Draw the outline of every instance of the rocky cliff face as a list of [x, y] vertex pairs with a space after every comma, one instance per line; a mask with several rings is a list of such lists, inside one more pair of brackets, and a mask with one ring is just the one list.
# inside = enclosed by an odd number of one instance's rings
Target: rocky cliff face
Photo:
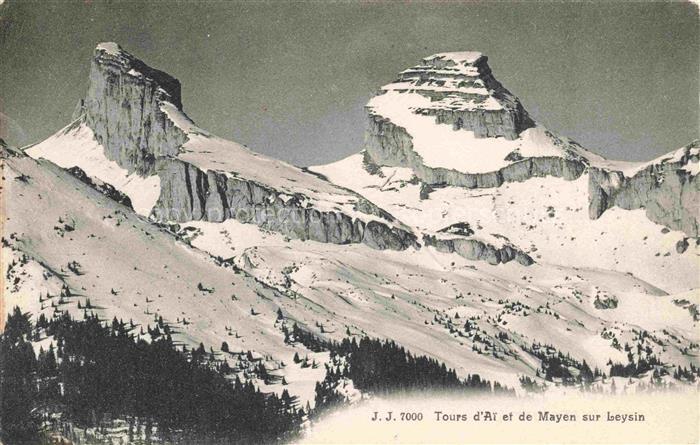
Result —
[[133, 206], [130, 199], [126, 194], [119, 191], [115, 187], [96, 178], [91, 177], [84, 171], [80, 168], [76, 166], [67, 169], [67, 172], [87, 185], [113, 200], [133, 210]]
[[485, 261], [493, 265], [504, 264], [513, 260], [525, 266], [533, 264], [534, 260], [527, 254], [515, 246], [509, 243], [505, 243], [501, 246], [494, 245], [486, 241], [474, 238], [465, 238], [459, 237], [449, 238], [427, 235], [423, 238], [425, 245], [435, 247], [436, 250], [447, 253], [455, 253], [467, 259], [472, 260]]
[[700, 141], [696, 141], [673, 153], [627, 173], [620, 171], [591, 166], [589, 176], [589, 214], [592, 219], [597, 219], [608, 209], [614, 206], [629, 210], [644, 208], [649, 219], [670, 228], [682, 231], [692, 237], [699, 237], [699, 228], [697, 219], [699, 214], [700, 182], [698, 178], [698, 163], [700, 159]]
[[[206, 148], [207, 141], [215, 138], [194, 125], [182, 111], [179, 81], [164, 72], [151, 68], [113, 43], [104, 43], [97, 46], [91, 66], [89, 87], [86, 98], [78, 104], [75, 116], [91, 129], [96, 140], [102, 145], [106, 158], [115, 162], [129, 174], [144, 176], [158, 175], [160, 182], [160, 194], [149, 215], [159, 220], [181, 222], [195, 220], [218, 222], [232, 218], [282, 233], [293, 238], [334, 243], [363, 243], [378, 249], [402, 249], [417, 245], [415, 235], [390, 215], [358, 195], [335, 186], [322, 179], [276, 160], [266, 159], [235, 144], [216, 138], [216, 143], [227, 142], [223, 151], [213, 153]], [[205, 161], [208, 167], [181, 159], [180, 155], [193, 152], [185, 145], [198, 137], [206, 146], [197, 148], [208, 157]], [[247, 168], [255, 173], [255, 180], [225, 168], [217, 169], [210, 165], [225, 165], [235, 168], [249, 164], [262, 167]], [[277, 187], [279, 175], [292, 174], [286, 183], [304, 183], [307, 187], [299, 186], [298, 190]], [[317, 195], [322, 195], [325, 199], [320, 203]], [[269, 183], [259, 180], [269, 176]]]
[[366, 152], [377, 164], [391, 166], [405, 166], [413, 169], [417, 177], [427, 184], [451, 185], [472, 188], [497, 187], [506, 182], [522, 181], [532, 177], [555, 176], [570, 180], [578, 178], [586, 168], [585, 150], [574, 142], [559, 138], [534, 122], [524, 109], [519, 100], [493, 77], [485, 56], [474, 52], [436, 54], [424, 59], [421, 64], [400, 73], [397, 81], [387, 85], [367, 105], [369, 121], [365, 142]]
[[456, 130], [472, 131], [476, 137], [496, 137], [501, 136], [507, 139], [516, 139], [522, 131], [534, 125], [517, 98], [506, 89], [494, 78], [487, 63], [487, 57], [475, 52], [437, 54], [423, 59], [421, 64], [401, 72], [398, 81], [384, 87], [383, 91], [413, 92], [429, 98], [431, 103], [415, 109], [415, 113], [435, 117], [437, 124], [449, 124]]
[[367, 104], [368, 122], [364, 147], [368, 163], [379, 166], [406, 167], [411, 169], [427, 191], [433, 186], [455, 186], [469, 188], [496, 188], [508, 182], [522, 182], [531, 178], [552, 176], [572, 181], [589, 172], [589, 213], [591, 219], [597, 219], [607, 209], [614, 206], [626, 209], [644, 208], [650, 220], [684, 232], [692, 237], [698, 237], [698, 184], [697, 177], [698, 153], [697, 142], [656, 162], [631, 164], [617, 170], [623, 163], [603, 159], [570, 140], [557, 136], [532, 120], [517, 99], [494, 78], [484, 56], [478, 52], [438, 54], [424, 59], [420, 65], [401, 72], [396, 81], [383, 87]]
[[153, 174], [156, 158], [175, 156], [186, 139], [185, 133], [174, 124], [161, 109], [162, 103], [167, 102], [181, 110], [181, 89], [179, 81], [166, 73], [149, 67], [142, 62], [112, 43], [102, 43], [96, 48], [90, 71], [90, 80], [87, 95], [82, 105], [84, 110], [85, 121], [93, 131], [96, 138], [106, 149], [106, 156], [130, 172], [135, 171], [143, 175]]
[[374, 163], [381, 165], [406, 167], [411, 168], [419, 179], [427, 185], [449, 185], [470, 188], [482, 188], [499, 187], [505, 182], [521, 182], [534, 177], [554, 176], [570, 180], [578, 179], [588, 166], [586, 160], [572, 152], [567, 156], [545, 156], [524, 158], [518, 155], [516, 151], [502, 167], [493, 171], [473, 173], [442, 167], [433, 167], [426, 165], [420, 155], [414, 150], [413, 139], [407, 129], [393, 124], [390, 120], [370, 113], [364, 148]]
[[[231, 218], [246, 223], [252, 223], [269, 230], [275, 231], [297, 239], [343, 244], [362, 243], [374, 248], [400, 250], [417, 244], [415, 236], [408, 231], [391, 227], [379, 219], [367, 221], [349, 216], [339, 211], [321, 211], [306, 204], [307, 199], [303, 194], [289, 195], [281, 193], [267, 185], [230, 176], [222, 172], [209, 171], [205, 172], [196, 166], [178, 159], [163, 159], [158, 162], [157, 169], [161, 178], [162, 193], [152, 213], [158, 220], [177, 221], [202, 220], [220, 222]], [[395, 219], [366, 200], [358, 199], [355, 210], [370, 215], [376, 215], [390, 221]]]

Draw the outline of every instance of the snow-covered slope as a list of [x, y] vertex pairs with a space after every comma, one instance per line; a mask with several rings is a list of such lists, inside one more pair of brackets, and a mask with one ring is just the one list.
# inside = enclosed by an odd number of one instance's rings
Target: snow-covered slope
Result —
[[[104, 318], [133, 319], [137, 330], [161, 316], [176, 328], [178, 341], [193, 345], [202, 342], [250, 378], [257, 361], [287, 380], [289, 392], [310, 399], [315, 382], [324, 378], [324, 368], [303, 368], [291, 360], [296, 351], [323, 364], [329, 357], [283, 341], [282, 326], [295, 322], [326, 340], [366, 336], [392, 339], [413, 353], [433, 356], [464, 376], [474, 373], [516, 388], [523, 374], [535, 378], [547, 360], [557, 354], [608, 371], [608, 364], [655, 358], [668, 368], [698, 366], [698, 241], [692, 237], [691, 203], [697, 191], [697, 146], [692, 144], [671, 156], [635, 167], [607, 161], [534, 123], [515, 97], [494, 79], [484, 57], [477, 53], [437, 54], [405, 73], [369, 103], [370, 123], [365, 151], [329, 165], [301, 169], [257, 154], [198, 128], [182, 111], [179, 81], [150, 67], [112, 44], [101, 44], [95, 52], [88, 93], [74, 122], [52, 137], [25, 150], [32, 158], [7, 151], [5, 193], [8, 213], [3, 246], [7, 306], [18, 304], [35, 315], [78, 310], [78, 301]], [[62, 169], [74, 166], [129, 195], [135, 213]], [[649, 213], [651, 203], [672, 203], [673, 211]], [[592, 189], [602, 210], [591, 220]], [[282, 386], [256, 381], [265, 390], [281, 391]], [[225, 340], [234, 354], [223, 354], [218, 347]], [[252, 359], [238, 353], [253, 350]]]
[[[695, 293], [673, 296], [628, 274], [587, 267], [575, 268], [544, 263], [525, 266], [512, 262], [497, 267], [426, 247], [401, 252], [287, 239], [279, 234], [233, 220], [217, 223], [201, 221], [182, 226], [181, 234], [197, 248], [229, 261], [222, 263], [185, 244], [51, 164], [17, 156], [9, 159], [5, 168], [9, 200], [6, 243], [3, 249], [8, 278], [7, 305], [17, 304], [35, 314], [66, 310], [78, 313], [90, 297], [92, 309], [106, 319], [116, 316], [145, 327], [160, 315], [177, 329], [177, 339], [195, 346], [200, 340], [236, 365], [241, 358], [236, 354], [222, 354], [217, 347], [226, 340], [232, 351], [254, 350], [274, 373], [285, 376], [290, 392], [310, 399], [315, 381], [323, 379], [323, 368], [302, 368], [291, 360], [294, 353], [306, 354], [321, 363], [329, 357], [284, 343], [276, 312], [279, 307], [289, 323], [296, 321], [321, 337], [339, 339], [350, 335], [389, 338], [417, 353], [433, 356], [464, 375], [474, 373], [517, 387], [519, 375], [534, 375], [541, 364], [534, 349], [543, 344], [603, 369], [608, 361], [625, 362], [626, 354], [612, 345], [641, 342], [665, 363], [687, 366], [696, 362], [697, 324], [689, 308], [697, 298]], [[640, 330], [648, 331], [660, 344], [637, 337]], [[281, 391], [282, 386], [259, 383], [263, 389]], [[253, 276], [236, 271], [235, 265]]]
[[[293, 354], [310, 355], [323, 364], [323, 357], [313, 354], [302, 346], [285, 344], [277, 314], [278, 308], [291, 317], [285, 308], [292, 300], [233, 267], [187, 245], [122, 205], [116, 203], [51, 163], [16, 154], [3, 160], [3, 197], [6, 215], [3, 231], [2, 261], [4, 281], [3, 308], [9, 311], [15, 306], [31, 313], [35, 321], [41, 312], [48, 317], [67, 310], [80, 318], [86, 306], [106, 321], [115, 317], [134, 324], [134, 333], [148, 340], [148, 327], [155, 328], [159, 316], [170, 326], [176, 341], [192, 348], [202, 342], [217, 353], [217, 358], [241, 369], [241, 376], [255, 377], [251, 370], [262, 359], [269, 371], [285, 377], [290, 392], [302, 396], [303, 403], [313, 397], [314, 383], [323, 378], [323, 369], [302, 369], [292, 361]], [[245, 354], [249, 350], [255, 351], [256, 363], [246, 363]], [[224, 341], [228, 343], [231, 354], [221, 352], [220, 347]], [[284, 388], [278, 384], [265, 389], [281, 393]]]
[[36, 158], [50, 159], [59, 166], [66, 168], [77, 166], [81, 168], [88, 176], [97, 178], [113, 186], [128, 196], [132, 202], [134, 210], [141, 215], [148, 215], [155, 205], [160, 194], [160, 179], [156, 175], [144, 177], [135, 172], [131, 172], [121, 167], [117, 163], [106, 158], [103, 147], [95, 140], [94, 133], [88, 126], [76, 121], [44, 141], [28, 149], [27, 153]]
[[557, 350], [604, 369], [608, 361], [626, 362], [626, 353], [612, 345], [638, 342], [636, 331], [645, 330], [661, 339], [670, 334], [684, 339], [680, 342], [661, 340], [667, 349], [654, 347], [654, 352], [675, 363], [696, 363], [696, 351], [684, 349], [697, 340], [697, 323], [690, 310], [675, 301], [691, 300], [682, 296], [668, 295], [662, 290], [631, 275], [592, 267], [570, 267], [541, 263], [525, 266], [512, 262], [495, 267], [484, 262], [469, 261], [455, 254], [441, 253], [430, 247], [400, 252], [371, 250], [361, 246], [344, 246], [287, 240], [277, 234], [231, 220], [221, 223], [196, 222], [183, 232], [190, 234], [193, 245], [221, 256], [234, 257], [235, 263], [262, 281], [295, 299], [305, 310], [304, 321], [318, 336], [339, 339], [353, 334], [392, 339], [414, 352], [435, 357], [464, 374], [474, 372], [516, 387], [518, 375], [534, 375], [540, 361], [531, 352], [534, 343], [548, 344]]
[[413, 173], [409, 168], [381, 167], [373, 175], [363, 168], [363, 155], [357, 154], [332, 164], [311, 167], [331, 180], [364, 195], [414, 228], [417, 233], [432, 233], [456, 223], [467, 223], [475, 238], [491, 237], [495, 234], [503, 236], [517, 245], [538, 262], [576, 267], [592, 267], [632, 274], [669, 292], [679, 292], [700, 287], [700, 279], [697, 272], [700, 250], [695, 239], [690, 239], [682, 232], [668, 229], [649, 220], [642, 210], [627, 211], [617, 208], [610, 209], [598, 219], [592, 221], [588, 215], [588, 179], [585, 175], [574, 181], [551, 177], [531, 179], [522, 183], [507, 183], [498, 188], [472, 189], [449, 187], [437, 188], [421, 199], [421, 185], [411, 180]]

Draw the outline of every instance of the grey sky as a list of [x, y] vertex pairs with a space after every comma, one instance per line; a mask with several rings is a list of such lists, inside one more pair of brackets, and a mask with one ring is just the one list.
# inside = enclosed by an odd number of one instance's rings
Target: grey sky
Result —
[[681, 146], [698, 137], [699, 58], [698, 7], [684, 3], [593, 4], [587, 3], [373, 3], [174, 2], [27, 1], [7, 0], [0, 7], [0, 109], [5, 116], [6, 137], [15, 146], [41, 140], [69, 122], [76, 100], [84, 95], [91, 54], [97, 41], [115, 41], [149, 64], [175, 76], [182, 81], [184, 110], [201, 126], [221, 136], [244, 143], [254, 150], [302, 165], [330, 162], [360, 150], [365, 122], [362, 106], [376, 89], [425, 56], [441, 51], [478, 50], [487, 54], [495, 76], [520, 99], [533, 116], [554, 131], [608, 157], [643, 161]]

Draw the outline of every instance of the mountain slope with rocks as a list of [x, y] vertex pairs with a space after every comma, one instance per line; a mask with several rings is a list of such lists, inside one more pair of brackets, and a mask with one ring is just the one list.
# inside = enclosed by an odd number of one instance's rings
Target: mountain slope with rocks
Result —
[[410, 168], [419, 180], [429, 186], [449, 185], [470, 188], [494, 188], [510, 182], [522, 182], [535, 177], [558, 177], [573, 181], [589, 173], [589, 214], [595, 219], [612, 206], [628, 209], [646, 208], [648, 217], [653, 221], [684, 232], [691, 237], [698, 237], [698, 203], [700, 188], [697, 179], [698, 159], [698, 141], [649, 163], [631, 163], [609, 161], [585, 149], [574, 141], [556, 135], [530, 118], [517, 98], [495, 79], [487, 63], [487, 57], [478, 52], [439, 53], [422, 60], [421, 64], [400, 73], [396, 81], [385, 86], [367, 103], [369, 125], [364, 149], [371, 162], [378, 165]]
[[649, 162], [622, 166], [617, 163], [609, 163], [609, 167], [594, 167], [590, 168], [589, 193], [589, 214], [592, 219], [599, 218], [608, 208], [617, 207], [629, 210], [644, 208], [649, 219], [673, 229], [679, 230], [696, 239], [700, 236], [698, 225], [700, 182], [697, 178], [700, 171], [700, 141], [695, 141], [686, 146]]
[[[116, 317], [132, 321], [137, 331], [161, 316], [175, 329], [177, 341], [194, 347], [201, 342], [220, 360], [227, 360], [240, 378], [253, 380], [262, 391], [289, 392], [313, 403], [314, 384], [325, 378], [329, 351], [313, 351], [287, 335], [294, 323], [322, 341], [369, 337], [392, 340], [412, 353], [432, 357], [464, 377], [473, 374], [519, 389], [524, 376], [552, 390], [595, 368], [609, 375], [622, 367], [636, 382], [653, 374], [670, 382], [675, 371], [699, 366], [697, 211], [697, 143], [649, 163], [610, 162], [542, 127], [529, 116], [516, 97], [497, 81], [480, 53], [441, 53], [406, 71], [367, 104], [370, 122], [364, 151], [334, 163], [302, 169], [263, 156], [200, 129], [183, 113], [178, 80], [150, 67], [114, 44], [100, 44], [94, 53], [87, 96], [79, 103], [74, 121], [48, 139], [22, 150], [3, 149], [4, 193], [7, 215], [3, 238], [6, 307], [17, 305], [36, 316], [89, 311], [106, 320]], [[293, 359], [295, 352], [311, 359], [317, 366], [305, 366]], [[280, 379], [260, 378], [260, 366]]]
[[137, 211], [161, 221], [205, 220], [218, 222], [232, 218], [281, 232], [291, 237], [337, 243], [364, 243], [375, 248], [404, 249], [415, 242], [415, 236], [391, 216], [363, 198], [289, 164], [259, 155], [236, 143], [219, 138], [197, 127], [182, 111], [179, 82], [167, 74], [151, 68], [113, 43], [104, 43], [97, 46], [92, 63], [87, 97], [78, 104], [76, 120], [51, 138], [28, 149], [30, 156], [51, 160], [64, 167], [80, 167], [89, 175], [110, 183], [130, 197]]
[[[228, 263], [190, 246], [162, 227], [156, 225], [55, 165], [43, 160], [37, 161], [16, 151], [6, 150], [2, 160], [6, 219], [3, 228], [2, 258], [4, 282], [4, 309], [18, 306], [35, 320], [42, 314], [49, 318], [68, 312], [79, 320], [85, 312], [97, 315], [106, 322], [116, 318], [131, 324], [137, 337], [150, 341], [150, 328], [169, 326], [177, 345], [193, 348], [202, 343], [216, 351], [218, 360], [226, 360], [248, 378], [255, 378], [255, 366], [264, 362], [270, 372], [285, 373], [291, 391], [303, 396], [304, 400], [312, 399], [314, 382], [322, 377], [317, 369], [307, 371], [294, 365], [284, 368], [281, 362], [290, 363], [295, 353], [310, 354], [302, 345], [287, 345], [279, 326], [277, 311], [284, 309], [288, 298]], [[248, 362], [245, 357], [248, 350], [256, 351], [255, 362]], [[37, 345], [47, 349], [51, 339], [45, 339]], [[220, 351], [224, 341], [230, 352]], [[281, 384], [272, 389], [282, 392]]]

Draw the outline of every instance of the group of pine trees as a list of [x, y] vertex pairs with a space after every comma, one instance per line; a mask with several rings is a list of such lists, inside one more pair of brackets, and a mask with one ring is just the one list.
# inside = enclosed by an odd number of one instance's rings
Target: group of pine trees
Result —
[[[351, 380], [355, 388], [365, 393], [382, 394], [412, 393], [425, 391], [436, 392], [448, 391], [453, 394], [457, 392], [485, 392], [501, 394], [514, 394], [514, 390], [503, 387], [497, 382], [493, 384], [474, 373], [461, 380], [454, 370], [432, 358], [414, 355], [392, 341], [375, 339], [364, 337], [359, 342], [355, 339], [344, 338], [340, 343], [325, 343], [331, 352], [331, 362], [337, 365], [326, 365], [327, 371], [325, 379], [316, 384], [315, 403], [315, 414], [345, 403], [344, 397], [337, 392], [339, 382], [343, 379]], [[315, 338], [313, 346], [318, 346], [319, 340]], [[301, 337], [308, 339], [309, 335]]]
[[[28, 316], [15, 307], [0, 338], [0, 439], [6, 443], [35, 443], [42, 430], [59, 429], [67, 423], [83, 428], [97, 427], [112, 419], [138, 419], [139, 425], [146, 425], [146, 434], [157, 431], [154, 441], [197, 443], [266, 443], [288, 439], [298, 432], [306, 412], [296, 407], [296, 400], [288, 395], [262, 394], [252, 383], [230, 378], [230, 368], [224, 363], [218, 364], [202, 344], [190, 351], [183, 347], [177, 348], [166, 326], [159, 320], [157, 331], [149, 328], [151, 342], [140, 339], [136, 325], [115, 319], [109, 324], [86, 312], [81, 321], [65, 313], [48, 320], [42, 314], [34, 326]], [[339, 343], [326, 341], [294, 325], [293, 329], [285, 332], [288, 342], [301, 342], [314, 351], [330, 350], [335, 364], [342, 358], [342, 366], [327, 366], [327, 378], [316, 386], [317, 412], [345, 401], [336, 391], [337, 382], [345, 378], [351, 379], [357, 389], [369, 393], [407, 392], [425, 390], [469, 390], [507, 392], [504, 388], [473, 375], [465, 379], [458, 378], [455, 372], [432, 358], [414, 355], [393, 342], [364, 338], [359, 341], [346, 339]], [[31, 341], [38, 341], [45, 338], [51, 338], [48, 349], [35, 354]]]
[[492, 383], [476, 374], [469, 375], [464, 379], [460, 379], [454, 370], [433, 358], [415, 355], [393, 341], [374, 339], [363, 337], [358, 342], [356, 338], [345, 338], [340, 342], [325, 340], [300, 327], [295, 323], [291, 330], [284, 326], [283, 331], [287, 343], [300, 343], [313, 352], [330, 351], [331, 357], [331, 365], [326, 365], [327, 372], [324, 380], [316, 383], [314, 415], [348, 402], [337, 391], [339, 382], [343, 379], [352, 380], [354, 387], [364, 393], [384, 394], [409, 393], [424, 391], [439, 392], [443, 391], [490, 392], [501, 394], [514, 394], [514, 390], [502, 386], [497, 382]]
[[679, 380], [684, 380], [692, 383], [696, 382], [697, 376], [700, 376], [700, 368], [696, 367], [691, 363], [689, 368], [683, 367], [677, 367], [673, 374], [674, 379]]
[[[150, 431], [156, 431], [159, 441], [182, 443], [265, 443], [288, 440], [298, 432], [306, 414], [286, 391], [281, 397], [261, 393], [252, 383], [233, 378], [226, 362], [219, 362], [202, 344], [190, 351], [174, 344], [168, 327], [161, 318], [155, 328], [147, 328], [151, 342], [141, 339], [134, 324], [115, 319], [109, 324], [86, 312], [83, 320], [75, 320], [67, 312], [48, 320], [42, 314], [34, 326], [28, 315], [15, 308], [0, 336], [0, 441], [13, 444], [36, 443], [41, 431], [57, 420], [84, 428], [97, 426], [111, 419], [136, 419]], [[513, 390], [488, 381], [475, 374], [461, 380], [455, 372], [433, 358], [415, 355], [390, 340], [346, 338], [339, 342], [324, 340], [294, 324], [293, 329], [283, 328], [287, 343], [301, 343], [314, 352], [331, 351], [331, 360], [324, 380], [316, 385], [316, 414], [347, 401], [336, 390], [343, 379], [351, 380], [355, 388], [365, 393], [385, 394], [422, 391], [481, 392], [512, 394]], [[561, 379], [565, 383], [590, 383], [602, 375], [600, 371], [544, 345], [533, 344], [529, 351], [542, 361], [541, 376], [547, 380]], [[651, 357], [625, 365], [609, 363], [611, 376], [637, 375], [659, 366], [658, 360]], [[674, 375], [677, 379], [694, 379], [699, 370], [693, 366], [688, 370], [679, 368]], [[50, 346], [36, 355], [32, 342], [51, 337]], [[537, 389], [536, 381], [527, 378], [521, 385]], [[224, 343], [221, 348], [226, 353], [229, 346]]]
[[[600, 378], [613, 377], [638, 378], [650, 373], [653, 381], [657, 381], [662, 377], [669, 374], [667, 367], [652, 352], [650, 348], [644, 349], [638, 344], [638, 356], [636, 360], [630, 346], [626, 345], [628, 363], [625, 364], [609, 360], [607, 364], [609, 370], [607, 374], [597, 368], [591, 369], [585, 360], [579, 362], [568, 354], [562, 354], [551, 346], [532, 343], [532, 347], [524, 349], [541, 360], [541, 368], [537, 372], [537, 376], [549, 381], [559, 381], [565, 385], [581, 385], [588, 386]], [[691, 364], [689, 368], [677, 367], [671, 376], [676, 380], [694, 383], [700, 374], [700, 369]], [[527, 390], [538, 391], [538, 386], [534, 380], [520, 378], [521, 386]], [[648, 334], [644, 331], [641, 338]]]
[[285, 342], [289, 344], [300, 343], [313, 352], [318, 352], [331, 350], [333, 346], [333, 343], [320, 338], [308, 331], [301, 328], [295, 323], [290, 331], [285, 324], [282, 326], [282, 330], [285, 337]]
[[[393, 341], [365, 338], [359, 341], [345, 339], [333, 348], [332, 352], [345, 358], [347, 365], [342, 369], [338, 369], [330, 373], [351, 379], [356, 388], [373, 393], [404, 392], [423, 390], [441, 390], [466, 389], [492, 391], [492, 384], [474, 373], [465, 379], [460, 379], [454, 370], [433, 358], [413, 355]], [[503, 390], [497, 382], [494, 386], [497, 392]]]
[[[588, 385], [605, 374], [597, 368], [591, 369], [585, 360], [579, 361], [572, 357], [569, 353], [565, 354], [555, 350], [552, 346], [533, 343], [531, 347], [524, 347], [525, 350], [536, 357], [541, 361], [541, 369], [537, 369], [537, 376], [549, 381], [559, 380], [566, 385], [572, 385], [579, 384]], [[521, 378], [521, 385], [526, 388], [535, 389], [536, 385], [532, 386], [533, 381], [523, 381]]]
[[30, 444], [35, 443], [37, 436], [37, 424], [32, 419], [32, 413], [36, 406], [34, 402], [38, 402], [36, 382], [37, 361], [31, 343], [26, 340], [32, 332], [31, 322], [16, 309], [6, 322], [4, 333], [0, 338], [0, 440], [4, 443]]
[[345, 367], [329, 367], [326, 378], [335, 381], [344, 378], [351, 379], [356, 388], [366, 392], [381, 393], [390, 393], [429, 390], [472, 389], [500, 392], [509, 392], [496, 381], [493, 385], [476, 374], [470, 375], [465, 379], [458, 378], [456, 372], [434, 358], [414, 355], [391, 340], [381, 340], [364, 337], [358, 342], [356, 338], [344, 338], [341, 342], [327, 341], [301, 328], [295, 323], [291, 330], [283, 326], [285, 340], [289, 343], [299, 342], [314, 352], [331, 351], [331, 357], [344, 357]]
[[[2, 442], [15, 444], [36, 443], [41, 425], [46, 426], [60, 412], [62, 420], [84, 428], [97, 426], [107, 419], [136, 418], [157, 430], [160, 440], [168, 442], [193, 443], [268, 443], [290, 439], [298, 430], [305, 412], [296, 408], [291, 398], [262, 393], [251, 384], [225, 376], [226, 367], [213, 366], [204, 354], [187, 354], [177, 349], [170, 335], [164, 334], [150, 342], [137, 339], [126, 324], [115, 319], [109, 326], [90, 314], [83, 320], [76, 320], [65, 314], [48, 321], [43, 317], [34, 327], [27, 315], [16, 308], [8, 318], [5, 330], [0, 339], [0, 431]], [[41, 336], [51, 336], [57, 346], [42, 350], [36, 356], [29, 340], [38, 338], [37, 330], [41, 330]]]
[[649, 355], [646, 357], [639, 357], [637, 361], [634, 360], [631, 354], [628, 357], [628, 363], [624, 365], [620, 363], [614, 363], [611, 361], [607, 362], [610, 367], [610, 376], [612, 377], [616, 376], [623, 377], [635, 377], [657, 368], [663, 369], [663, 364], [653, 355]]

